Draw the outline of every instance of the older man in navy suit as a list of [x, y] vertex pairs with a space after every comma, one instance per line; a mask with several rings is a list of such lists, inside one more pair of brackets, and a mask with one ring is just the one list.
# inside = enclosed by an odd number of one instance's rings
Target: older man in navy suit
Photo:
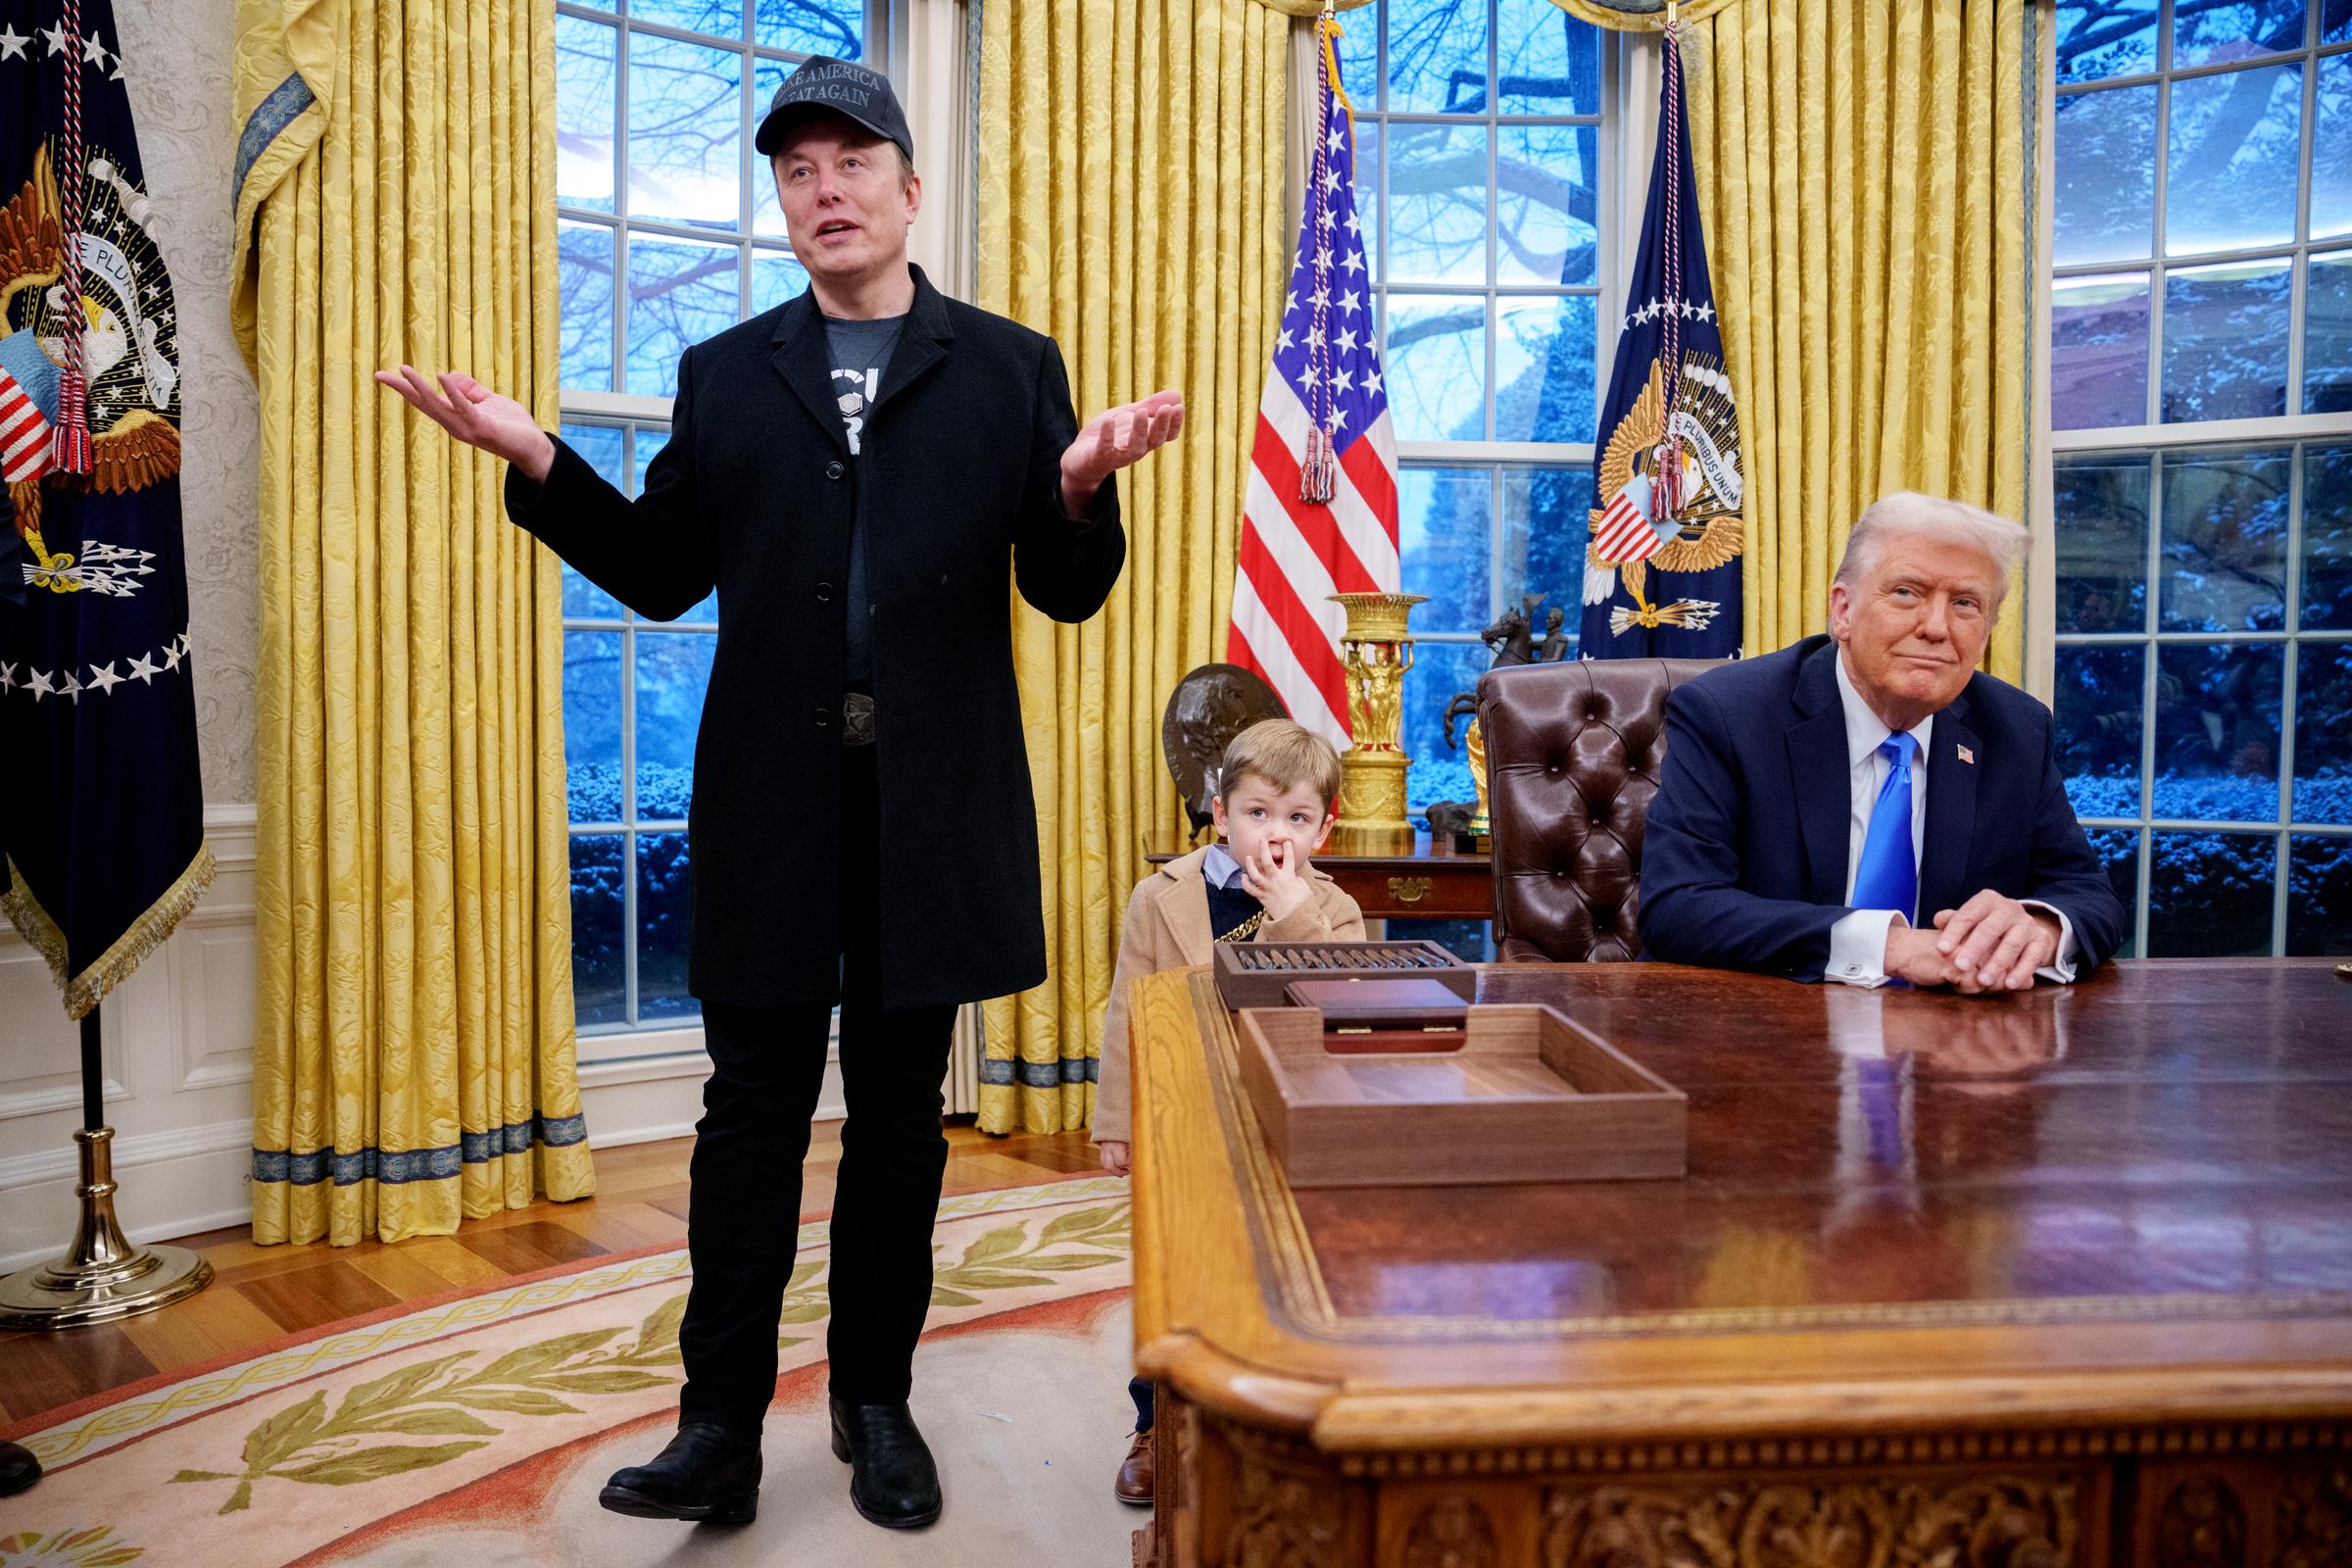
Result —
[[1666, 709], [1667, 751], [1660, 788], [1646, 811], [1639, 925], [1647, 956], [1861, 986], [1899, 981], [1978, 994], [2079, 979], [2117, 949], [2125, 914], [2074, 815], [2053, 757], [2051, 711], [2032, 696], [1977, 670], [2027, 534], [2017, 523], [1962, 503], [1900, 492], [1879, 501], [1856, 522], [1831, 591], [1831, 633], [1712, 671], [1675, 690]]

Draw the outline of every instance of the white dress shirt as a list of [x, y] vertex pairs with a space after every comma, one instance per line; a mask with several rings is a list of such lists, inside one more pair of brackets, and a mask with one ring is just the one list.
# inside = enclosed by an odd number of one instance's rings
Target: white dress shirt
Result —
[[1223, 841], [1215, 841], [1209, 847], [1203, 861], [1204, 875], [1209, 884], [1222, 890], [1229, 890], [1242, 885], [1245, 877], [1245, 868], [1236, 860]]
[[[1849, 678], [1841, 648], [1834, 662], [1845, 724], [1849, 762], [1850, 809], [1845, 900], [1851, 900], [1871, 815], [1890, 764], [1878, 749], [1893, 732], [1868, 706]], [[1857, 908], [1833, 924], [1825, 978], [1851, 985], [1875, 987], [1887, 983], [1885, 961], [1887, 933], [1898, 922], [1908, 927], [1910, 911]], [[1935, 716], [1931, 714], [1910, 731], [1917, 746], [1912, 766], [1911, 840], [1915, 873], [1923, 855], [1927, 782]], [[2069, 984], [2075, 979], [2077, 950], [2071, 922], [2063, 911], [2037, 900], [2020, 900], [2028, 907], [2045, 910], [2060, 920], [2061, 938], [2054, 963], [2038, 968], [2035, 976]], [[1935, 911], [1918, 911], [1932, 919]]]

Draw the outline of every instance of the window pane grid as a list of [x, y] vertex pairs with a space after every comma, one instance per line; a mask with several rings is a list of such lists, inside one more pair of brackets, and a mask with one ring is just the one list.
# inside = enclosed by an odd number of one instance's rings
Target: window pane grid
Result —
[[[680, 830], [684, 824], [669, 810], [649, 815], [640, 797], [637, 746], [641, 637], [713, 636], [715, 626], [642, 621], [631, 612], [617, 605], [618, 615], [565, 614], [564, 630], [609, 632], [618, 648], [616, 703], [620, 734], [617, 819], [572, 822], [573, 839], [611, 839], [620, 844], [617, 892], [619, 983], [618, 1017], [590, 1017], [581, 1024], [582, 1034], [621, 1033], [641, 1027], [646, 1023], [641, 1003], [639, 934], [641, 915], [640, 884], [648, 835]], [[583, 431], [611, 430], [618, 436], [618, 479], [623, 489], [634, 495], [644, 464], [665, 433], [633, 420], [617, 421], [577, 417], [566, 421], [566, 430], [576, 438]], [[575, 907], [581, 896], [575, 884]]]
[[[2352, 447], [2320, 439], [2235, 448], [2114, 449], [2064, 455], [2060, 472], [2117, 473], [2145, 465], [2147, 523], [2139, 565], [2147, 589], [2134, 631], [2060, 631], [2054, 640], [2065, 670], [2070, 650], [2144, 650], [2131, 714], [2139, 725], [2139, 806], [2132, 814], [2084, 808], [2079, 820], [2096, 839], [2104, 830], [2131, 833], [2139, 859], [2134, 952], [2154, 956], [2180, 951], [2214, 910], [2234, 911], [2238, 932], [2253, 905], [2235, 891], [2254, 864], [2264, 865], [2262, 952], [2309, 951], [2313, 938], [2296, 936], [2298, 920], [2327, 920], [2329, 910], [2305, 906], [2338, 860], [2317, 859], [2307, 870], [2294, 846], [2352, 837], [2352, 814], [2333, 805], [2344, 774], [2332, 749], [2298, 760], [2298, 743], [2342, 706], [2340, 699], [2304, 687], [2305, 650], [2352, 650], [2352, 632], [2342, 625], [2304, 627], [2309, 614], [2335, 615], [2335, 599], [2306, 608], [2315, 528], [2312, 465], [2352, 453]], [[2229, 510], [2224, 505], [2191, 506], [2187, 516], [2166, 515], [2195, 490], [2175, 482], [2182, 469], [2201, 479], [2233, 463], [2243, 474], [2269, 465], [2283, 475], [2283, 536], [2278, 541], [2277, 629], [2253, 629], [2209, 615], [2204, 628], [2167, 629], [2167, 604], [2188, 599], [2166, 580], [2167, 564], [2179, 565], [2188, 530]], [[2206, 797], [2224, 805], [2253, 789], [2253, 762], [2274, 793], [2268, 812], [2219, 810], [2195, 816], [2166, 809], [2160, 797], [2196, 793], [2201, 775], [2170, 771], [2164, 742], [2197, 734], [2167, 717], [2198, 695], [2180, 673], [2203, 648], [2226, 674], [2222, 687], [2206, 692], [2197, 722], [2217, 739], [2213, 754], [2229, 770], [2202, 775]], [[2115, 712], [2073, 712], [2076, 683], [2062, 675], [2058, 700], [2062, 748], [2111, 726]], [[2274, 702], [2278, 717], [2275, 745], [2266, 760], [2257, 749], [2226, 756], [2221, 739], [2232, 722], [2255, 716], [2248, 730], [2259, 738], [2261, 710]], [[2278, 668], [2235, 691], [2227, 682], [2254, 650], [2273, 649]], [[2246, 576], [2262, 576], [2261, 553], [2229, 550], [2226, 537], [2209, 558]], [[2091, 520], [2060, 512], [2062, 551]], [[2344, 503], [2329, 496], [2324, 543], [2332, 547]], [[2110, 799], [2078, 769], [2070, 781], [2079, 799]], [[2158, 906], [2169, 898], [2179, 908], [2154, 931]], [[2103, 580], [2062, 567], [2062, 584]], [[2077, 612], [2075, 603], [2062, 600], [2062, 615]]]
[[2062, 98], [2099, 90], [2153, 86], [2168, 80], [2188, 80], [2229, 74], [2251, 66], [2267, 66], [2290, 63], [2310, 52], [2323, 59], [2352, 52], [2352, 45], [2341, 42], [2324, 44], [2313, 52], [2308, 41], [2303, 45], [2282, 51], [2164, 70], [2104, 76], [2091, 80], [2071, 82], [2061, 78], [2054, 90]]
[[[2071, 82], [2062, 67], [2057, 112], [2060, 122], [2060, 256], [2070, 247], [2069, 134], [2114, 134], [2121, 121], [2069, 119], [2069, 106], [2123, 105], [2132, 91], [2155, 93], [2149, 220], [2144, 247], [2086, 259], [2078, 254], [2054, 269], [2053, 422], [2059, 429], [2184, 423], [2220, 417], [2290, 415], [2310, 407], [2319, 389], [2306, 385], [2307, 295], [2312, 254], [2339, 250], [2347, 234], [2316, 220], [2313, 168], [2325, 70], [2352, 50], [2344, 44], [2317, 47], [2316, 10], [2293, 46], [2173, 68], [2175, 17], [2168, 4], [2157, 25], [2157, 72]], [[2284, 221], [2292, 232], [2267, 240], [2248, 231], [2244, 243], [2175, 248], [2183, 196], [2172, 184], [2181, 149], [2174, 145], [2184, 88], [2192, 93], [2240, 92], [2267, 73], [2297, 83], [2292, 122], [2262, 116], [2249, 127], [2237, 116], [2237, 140], [2220, 172], [2205, 170], [2207, 220], [2250, 225], [2247, 173], [2236, 166], [2291, 133], [2295, 142]], [[2114, 181], [2110, 171], [2132, 163], [2102, 144], [2082, 160], [2089, 209], [2113, 220], [2130, 212], [2129, 181]], [[2135, 418], [2121, 402], [2127, 379], [2139, 382]], [[2211, 149], [2183, 143], [2202, 159]]]
[[[761, 0], [631, 0], [627, 7], [562, 0], [558, 7], [559, 165], [565, 436], [629, 495], [641, 489], [646, 463], [663, 441], [677, 349], [785, 298], [804, 279], [762, 188], [753, 132], [777, 80], [814, 52], [864, 59], [883, 37], [884, 5], [850, 3], [840, 14], [790, 23]], [[716, 623], [710, 600], [671, 623], [645, 621], [565, 568], [566, 708], [573, 737], [571, 775], [575, 980], [583, 1036], [691, 1021], [676, 935], [689, 746], [713, 641]], [[631, 145], [632, 108], [643, 120], [656, 106], [632, 99], [632, 75], [643, 85], [649, 69], [679, 101], [662, 105], [648, 146]], [[712, 119], [709, 84], [732, 79], [732, 109]], [[641, 199], [640, 183], [666, 191], [660, 212]], [[721, 179], [732, 194], [712, 200]]]
[[2341, 560], [2352, 541], [2339, 468], [2352, 468], [2352, 332], [2335, 268], [2349, 266], [2339, 127], [2352, 113], [2352, 41], [2322, 42], [2320, 6], [2176, 6], [2168, 1], [2139, 12], [2084, 7], [2060, 15], [2059, 217], [2050, 361], [2057, 469], [2059, 741], [2082, 820], [2116, 874], [2135, 887], [2135, 953], [2315, 952], [2352, 856], [2319, 849], [2352, 835], [2337, 680], [2352, 666]]
[[[682, 639], [715, 639], [712, 621], [651, 622], [618, 606], [614, 614], [565, 612], [565, 633], [594, 632], [612, 637], [618, 651], [615, 690], [606, 694], [617, 710], [620, 737], [616, 818], [575, 818], [570, 829], [574, 841], [611, 841], [620, 847], [615, 889], [602, 881], [585, 893], [575, 873], [575, 924], [598, 930], [611, 926], [613, 915], [596, 913], [594, 899], [617, 905], [618, 995], [614, 1007], [596, 1003], [583, 1007], [582, 1035], [623, 1033], [655, 1023], [673, 1025], [685, 1017], [673, 1000], [654, 1017], [643, 1001], [641, 942], [645, 912], [642, 888], [657, 847], [685, 829], [682, 799], [666, 794], [657, 801], [646, 798], [641, 785], [641, 685], [649, 669], [647, 655], [664, 645], [683, 648]], [[566, 436], [576, 440], [591, 432], [609, 430], [616, 434], [619, 479], [625, 491], [635, 494], [646, 462], [667, 434], [657, 424], [577, 416], [565, 422]], [[581, 899], [590, 898], [593, 906], [582, 910]], [[690, 705], [699, 710], [699, 691]]]
[[[779, 285], [798, 283], [788, 240], [762, 225], [761, 172], [752, 139], [767, 94], [808, 52], [760, 41], [763, 29], [784, 24], [762, 21], [759, 1], [739, 7], [629, 7], [631, 15], [564, 0], [560, 15], [559, 97], [564, 71], [612, 74], [609, 137], [611, 207], [560, 200], [558, 216], [575, 239], [595, 231], [612, 237], [609, 289], [587, 273], [566, 274], [564, 388], [667, 397], [676, 352], [685, 343], [775, 303]], [[685, 170], [689, 184], [709, 185], [723, 176], [709, 155], [721, 136], [708, 119], [665, 105], [665, 127], [644, 149], [631, 137], [632, 115], [651, 107], [632, 98], [648, 69], [662, 70], [669, 91], [692, 90], [695, 59], [733, 62], [735, 112], [727, 117], [734, 155], [725, 177], [731, 193], [724, 218], [712, 213], [690, 222], [674, 212], [645, 211], [640, 184], [654, 174], [641, 164], [667, 144], [687, 148], [702, 136], [705, 156], [699, 168]], [[868, 43], [880, 37], [881, 7], [858, 9], [855, 28], [839, 22], [832, 29]], [[579, 349], [583, 318], [601, 310], [600, 335], [610, 340], [609, 358]], [[733, 251], [733, 282], [724, 285], [710, 266], [679, 246], [691, 246], [708, 256]], [[730, 24], [722, 30], [678, 23], [722, 14]], [[603, 97], [601, 78], [585, 89]]]
[[1430, 597], [1415, 612], [1416, 662], [1407, 683], [1404, 744], [1412, 762], [1407, 781], [1408, 801], [1416, 815], [1434, 801], [1473, 799], [1465, 753], [1466, 717], [1456, 717], [1451, 748], [1445, 741], [1443, 715], [1454, 695], [1471, 693], [1493, 659], [1485, 636], [1506, 611], [1519, 611], [1525, 594], [1543, 595], [1530, 628], [1542, 659], [1549, 611], [1562, 612], [1561, 634], [1573, 648], [1581, 603], [1585, 534], [1559, 525], [1562, 514], [1585, 517], [1591, 482], [1590, 465], [1508, 462], [1471, 456], [1445, 461], [1407, 460], [1400, 465], [1400, 529], [1406, 589]]
[[[1414, 760], [1407, 793], [1416, 812], [1435, 800], [1472, 798], [1459, 716], [1449, 750], [1441, 719], [1450, 696], [1472, 690], [1493, 658], [1481, 634], [1531, 591], [1545, 596], [1532, 630], [1543, 636], [1545, 609], [1560, 609], [1571, 640], [1579, 612], [1595, 415], [1613, 334], [1601, 301], [1613, 288], [1615, 40], [1542, 0], [1378, 0], [1369, 47], [1342, 59], [1357, 133], [1357, 186], [1370, 274], [1365, 296], [1380, 335], [1399, 456], [1403, 588], [1431, 597], [1415, 613], [1416, 672], [1408, 678], [1405, 746]], [[1558, 351], [1577, 356], [1574, 373], [1552, 367]]]
[[[1358, 188], [1374, 209], [1369, 302], [1381, 331], [1399, 452], [1425, 457], [1427, 443], [1532, 442], [1560, 449], [1589, 444], [1600, 369], [1600, 299], [1607, 281], [1599, 236], [1607, 76], [1613, 75], [1614, 46], [1554, 8], [1520, 8], [1516, 0], [1436, 8], [1425, 0], [1380, 0], [1371, 81], [1353, 59], [1343, 64], [1359, 136]], [[1452, 233], [1471, 222], [1461, 164], [1474, 138], [1478, 147], [1478, 277], [1456, 276], [1462, 261], [1446, 261]], [[1503, 230], [1514, 207], [1519, 222], [1540, 228], [1536, 244], [1559, 240], [1558, 276], [1529, 279], [1529, 234]], [[1545, 373], [1552, 353], [1570, 344], [1580, 356], [1590, 347], [1592, 371], [1568, 390]], [[1429, 73], [1449, 62], [1444, 103], [1428, 101]], [[1564, 146], [1538, 146], [1544, 132], [1568, 138]], [[1573, 160], [1574, 179], [1562, 176], [1561, 159]], [[1485, 78], [1470, 89], [1470, 60]]]

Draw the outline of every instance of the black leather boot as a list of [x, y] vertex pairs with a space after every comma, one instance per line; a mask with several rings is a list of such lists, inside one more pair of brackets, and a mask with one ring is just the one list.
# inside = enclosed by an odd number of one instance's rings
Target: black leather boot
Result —
[[714, 1423], [697, 1422], [682, 1426], [658, 1457], [647, 1464], [616, 1470], [603, 1490], [599, 1501], [608, 1510], [639, 1517], [734, 1524], [754, 1521], [762, 1464], [759, 1444]]
[[28, 1490], [41, 1479], [42, 1469], [36, 1457], [26, 1447], [12, 1442], [0, 1442], [0, 1497], [11, 1496]]
[[853, 1466], [851, 1494], [854, 1506], [867, 1521], [887, 1528], [912, 1529], [937, 1521], [944, 1505], [934, 1459], [904, 1401], [884, 1404], [851, 1404], [829, 1395], [833, 1453]]

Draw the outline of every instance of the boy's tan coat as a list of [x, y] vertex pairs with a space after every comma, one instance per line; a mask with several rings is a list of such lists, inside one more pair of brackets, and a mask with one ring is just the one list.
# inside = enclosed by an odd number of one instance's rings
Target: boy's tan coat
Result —
[[[1202, 863], [1208, 851], [1204, 847], [1166, 864], [1137, 886], [1128, 906], [1100, 1053], [1098, 1093], [1092, 1134], [1096, 1142], [1131, 1142], [1131, 1072], [1127, 1005], [1131, 985], [1138, 976], [1211, 962], [1213, 942]], [[1263, 923], [1252, 940], [1275, 943], [1365, 940], [1366, 932], [1359, 906], [1310, 860], [1306, 868], [1311, 897], [1284, 920]]]

